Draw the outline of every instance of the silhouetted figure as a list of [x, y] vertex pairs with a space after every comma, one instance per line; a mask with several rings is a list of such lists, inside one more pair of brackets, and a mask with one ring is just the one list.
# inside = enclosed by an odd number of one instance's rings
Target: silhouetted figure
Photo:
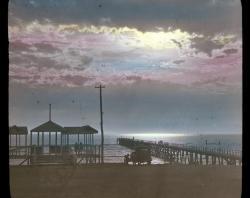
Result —
[[80, 153], [79, 152], [78, 144], [76, 143], [75, 142], [74, 149], [76, 154]]
[[83, 145], [81, 141], [80, 144], [79, 149], [81, 153], [83, 149]]
[[129, 154], [126, 154], [124, 157], [124, 163], [127, 164], [128, 164], [129, 160]]

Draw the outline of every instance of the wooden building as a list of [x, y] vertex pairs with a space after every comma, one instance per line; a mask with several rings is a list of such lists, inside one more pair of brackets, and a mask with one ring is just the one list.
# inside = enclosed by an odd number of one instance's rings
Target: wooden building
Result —
[[[27, 139], [28, 131], [27, 127], [23, 126], [18, 126], [14, 125], [14, 126], [9, 127], [9, 147], [11, 147], [16, 146], [14, 147], [23, 146], [27, 146]], [[21, 144], [21, 139], [24, 138], [24, 144], [25, 145]], [[12, 140], [14, 139], [15, 139], [13, 143]]]

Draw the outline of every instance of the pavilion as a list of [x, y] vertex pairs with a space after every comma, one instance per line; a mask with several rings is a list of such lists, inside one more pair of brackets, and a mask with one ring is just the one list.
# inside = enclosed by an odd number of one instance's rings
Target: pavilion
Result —
[[63, 135], [65, 138], [63, 140], [65, 145], [69, 145], [69, 139], [71, 135], [76, 136], [77, 134], [77, 144], [79, 144], [81, 140], [80, 138], [82, 137], [83, 145], [94, 145], [94, 134], [97, 134], [98, 132], [97, 130], [88, 125], [84, 126], [78, 127], [64, 127], [64, 130]]
[[[31, 130], [30, 139], [30, 143], [31, 147], [33, 144], [32, 139], [33, 139], [32, 137], [34, 133], [37, 135], [37, 144], [35, 144], [39, 147], [41, 146], [43, 149], [46, 145], [44, 139], [44, 135], [48, 133], [49, 137], [49, 140], [48, 145], [50, 150], [55, 144], [56, 149], [57, 147], [58, 149], [59, 145], [62, 151], [63, 141], [62, 143], [63, 137], [64, 128], [58, 124], [50, 120], [49, 121], [42, 124]], [[55, 139], [54, 144], [51, 141], [51, 135], [55, 134]], [[40, 133], [42, 137], [43, 138], [40, 138]], [[58, 134], [59, 136], [59, 142], [58, 139]], [[40, 139], [41, 139], [41, 143], [40, 144]]]
[[14, 125], [14, 126], [9, 127], [9, 147], [12, 147], [12, 141], [11, 143], [12, 137], [13, 135], [15, 138], [15, 145], [16, 147], [21, 146], [22, 146], [21, 144], [21, 139], [22, 137], [26, 139], [24, 139], [24, 144], [23, 146], [27, 146], [27, 138], [28, 130], [26, 126], [18, 126]]

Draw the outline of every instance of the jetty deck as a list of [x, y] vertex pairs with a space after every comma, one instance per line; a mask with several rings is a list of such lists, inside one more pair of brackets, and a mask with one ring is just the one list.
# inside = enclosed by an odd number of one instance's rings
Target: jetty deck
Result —
[[151, 155], [165, 160], [171, 163], [190, 164], [194, 164], [207, 165], [211, 164], [214, 165], [218, 164], [219, 165], [242, 165], [242, 159], [241, 152], [239, 151], [223, 149], [216, 149], [204, 147], [192, 146], [183, 145], [179, 144], [159, 143], [148, 142], [146, 141], [129, 138], [118, 138], [117, 140], [120, 145], [127, 147], [131, 149], [134, 149], [139, 146], [145, 146], [149, 147], [151, 151]]

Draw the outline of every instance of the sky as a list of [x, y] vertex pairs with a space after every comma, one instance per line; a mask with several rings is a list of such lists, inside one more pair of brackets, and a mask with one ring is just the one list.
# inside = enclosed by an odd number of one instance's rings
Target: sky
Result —
[[52, 120], [63, 126], [80, 126], [88, 124], [100, 130], [99, 99], [99, 90], [94, 87], [100, 84], [106, 85], [103, 91], [104, 129], [105, 133], [185, 133], [189, 134], [222, 133], [242, 133], [242, 30], [241, 5], [240, 0], [109, 0], [10, 0], [9, 7], [9, 118], [10, 125], [28, 126], [29, 130], [48, 120], [49, 116], [49, 104], [52, 103]]

